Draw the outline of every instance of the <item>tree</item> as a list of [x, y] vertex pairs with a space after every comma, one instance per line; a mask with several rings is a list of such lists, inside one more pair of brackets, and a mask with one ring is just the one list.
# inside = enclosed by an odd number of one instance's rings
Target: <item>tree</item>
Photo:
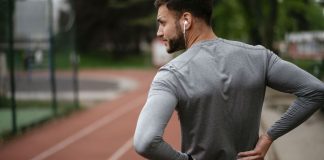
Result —
[[306, 31], [315, 30], [324, 30], [324, 15], [323, 15], [321, 6], [313, 1], [307, 0], [295, 0], [293, 1], [282, 1], [279, 6], [279, 13], [278, 24], [276, 27], [277, 32], [276, 33], [276, 39], [280, 39], [284, 38], [285, 33], [288, 32]]
[[213, 17], [214, 21], [214, 29], [218, 35], [226, 37], [226, 38], [242, 40], [251, 44], [262, 44], [269, 48], [272, 48], [274, 28], [276, 24], [277, 14], [277, 8], [278, 4], [277, 1], [269, 0], [250, 0], [246, 1], [232, 0], [218, 0], [215, 4], [214, 12]]
[[[321, 7], [312, 0], [248, 0], [244, 1], [238, 0], [214, 0], [214, 12], [212, 16], [213, 20], [212, 25], [218, 36], [230, 39], [244, 41], [251, 44], [261, 44], [273, 50], [273, 42], [277, 40], [282, 40], [287, 32], [292, 32], [306, 30], [323, 30], [324, 26], [323, 16]], [[141, 40], [145, 39], [149, 42], [155, 36], [156, 28], [156, 11], [153, 6], [154, 0], [98, 0], [94, 1], [78, 0], [76, 2], [77, 43], [78, 48], [84, 50], [100, 49], [110, 50], [114, 57], [121, 58], [125, 55], [130, 54], [139, 54], [139, 44]]]
[[248, 33], [250, 36], [250, 43], [255, 44], [262, 44], [268, 48], [273, 49], [272, 44], [273, 42], [274, 28], [276, 24], [277, 20], [277, 15], [278, 1], [274, 0], [250, 0], [246, 1], [239, 1], [243, 8], [244, 12], [243, 12], [245, 20], [249, 25]]
[[217, 0], [219, 1], [215, 1], [215, 5], [212, 17], [212, 22], [214, 30], [218, 36], [223, 37], [230, 39], [241, 40], [248, 41], [249, 39], [249, 35], [247, 34], [248, 26], [248, 25], [244, 18], [243, 14], [243, 10], [237, 0]]
[[251, 44], [261, 44], [274, 51], [273, 44], [274, 40], [282, 40], [287, 32], [314, 30], [324, 30], [324, 19], [321, 7], [312, 0], [248, 0], [244, 1], [236, 0], [216, 0], [213, 14], [214, 26], [213, 24], [214, 29], [218, 35], [226, 38], [242, 40]]
[[119, 58], [131, 53], [139, 53], [139, 44], [141, 39], [148, 39], [153, 38], [155, 26], [153, 0], [99, 0], [93, 1], [82, 0], [76, 1], [77, 17], [77, 34], [78, 46], [83, 49], [105, 48], [112, 51], [114, 57]]

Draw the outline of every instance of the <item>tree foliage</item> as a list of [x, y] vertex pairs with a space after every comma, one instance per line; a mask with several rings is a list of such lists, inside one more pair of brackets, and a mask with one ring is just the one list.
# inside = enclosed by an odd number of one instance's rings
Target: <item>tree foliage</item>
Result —
[[279, 1], [267, 0], [248, 0], [244, 1], [234, 0], [218, 0], [215, 6], [213, 18], [215, 21], [214, 29], [218, 32], [219, 35], [229, 38], [240, 39], [252, 44], [262, 44], [271, 49], [274, 40], [282, 39], [287, 32], [317, 30], [324, 30], [324, 19], [322, 9], [320, 5], [311, 0], [283, 0]]
[[154, 35], [155, 25], [154, 16], [155, 18], [154, 11], [153, 0], [97, 0], [95, 1], [80, 0], [76, 1], [77, 23], [77, 41], [79, 48], [83, 50], [100, 48], [104, 48], [111, 51], [118, 58], [131, 53], [139, 53], [139, 43], [141, 39], [149, 39]]
[[[214, 0], [213, 27], [218, 36], [225, 38], [243, 41], [253, 44], [261, 44], [271, 49], [274, 41], [283, 39], [287, 32], [318, 30], [324, 30], [324, 17], [322, 7], [313, 0], [247, 0], [243, 1], [239, 0]], [[89, 49], [104, 48], [113, 52], [117, 58], [127, 54], [139, 53], [139, 44], [142, 39], [149, 41], [155, 37], [156, 27], [155, 17], [156, 11], [153, 6], [154, 0], [98, 0], [94, 1], [80, 0], [76, 1], [77, 21], [77, 43], [80, 49]]]
[[281, 2], [279, 11], [278, 11], [281, 16], [279, 16], [278, 20], [278, 24], [276, 27], [277, 31], [276, 36], [277, 39], [282, 38], [286, 32], [308, 31], [311, 30], [324, 30], [324, 15], [322, 7], [318, 4], [310, 0], [296, 0], [292, 1], [283, 1]]

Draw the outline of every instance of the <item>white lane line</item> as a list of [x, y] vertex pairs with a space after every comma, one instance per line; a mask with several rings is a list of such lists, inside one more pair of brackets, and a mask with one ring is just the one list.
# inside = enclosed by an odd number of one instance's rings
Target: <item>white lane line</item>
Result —
[[93, 132], [101, 127], [108, 124], [114, 120], [125, 114], [135, 108], [139, 107], [143, 100], [144, 96], [141, 96], [135, 99], [136, 100], [131, 101], [122, 107], [116, 107], [120, 109], [118, 109], [111, 113], [89, 125], [89, 126], [85, 128], [65, 139], [48, 149], [37, 155], [30, 160], [41, 160], [45, 159], [59, 151], [65, 148], [69, 145], [79, 140]]
[[133, 138], [130, 139], [115, 152], [114, 153], [111, 157], [106, 160], [119, 160], [126, 152], [132, 148], [133, 140]]

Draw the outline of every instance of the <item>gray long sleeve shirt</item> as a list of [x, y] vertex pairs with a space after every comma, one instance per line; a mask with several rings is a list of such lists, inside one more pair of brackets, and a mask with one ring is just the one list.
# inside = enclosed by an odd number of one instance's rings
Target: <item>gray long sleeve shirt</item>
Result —
[[[134, 145], [137, 152], [147, 158], [161, 160], [187, 160], [187, 153], [197, 160], [235, 160], [238, 152], [251, 150], [255, 147], [258, 137], [261, 113], [265, 94], [266, 85], [280, 91], [295, 94], [297, 98], [280, 120], [275, 123], [268, 131], [269, 136], [274, 140], [297, 126], [304, 121], [317, 110], [324, 101], [324, 86], [322, 82], [294, 65], [281, 59], [270, 51], [261, 46], [251, 46], [243, 43], [226, 40], [219, 38], [214, 40], [201, 42], [195, 44], [185, 52], [160, 69], [152, 82], [147, 101], [140, 114], [134, 138]], [[181, 126], [182, 140], [182, 146], [181, 151], [174, 150], [170, 145], [163, 141], [163, 132], [174, 110], [177, 110]]]

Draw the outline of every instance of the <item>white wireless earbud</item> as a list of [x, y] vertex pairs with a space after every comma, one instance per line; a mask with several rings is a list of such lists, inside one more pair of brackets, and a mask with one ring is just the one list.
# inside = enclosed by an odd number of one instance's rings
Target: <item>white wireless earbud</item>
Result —
[[188, 25], [188, 21], [185, 20], [184, 23], [183, 32], [185, 35], [186, 28], [187, 23]]
[[186, 20], [184, 21], [183, 32], [184, 40], [185, 42], [184, 42], [186, 46], [186, 25], [188, 24], [188, 21]]

